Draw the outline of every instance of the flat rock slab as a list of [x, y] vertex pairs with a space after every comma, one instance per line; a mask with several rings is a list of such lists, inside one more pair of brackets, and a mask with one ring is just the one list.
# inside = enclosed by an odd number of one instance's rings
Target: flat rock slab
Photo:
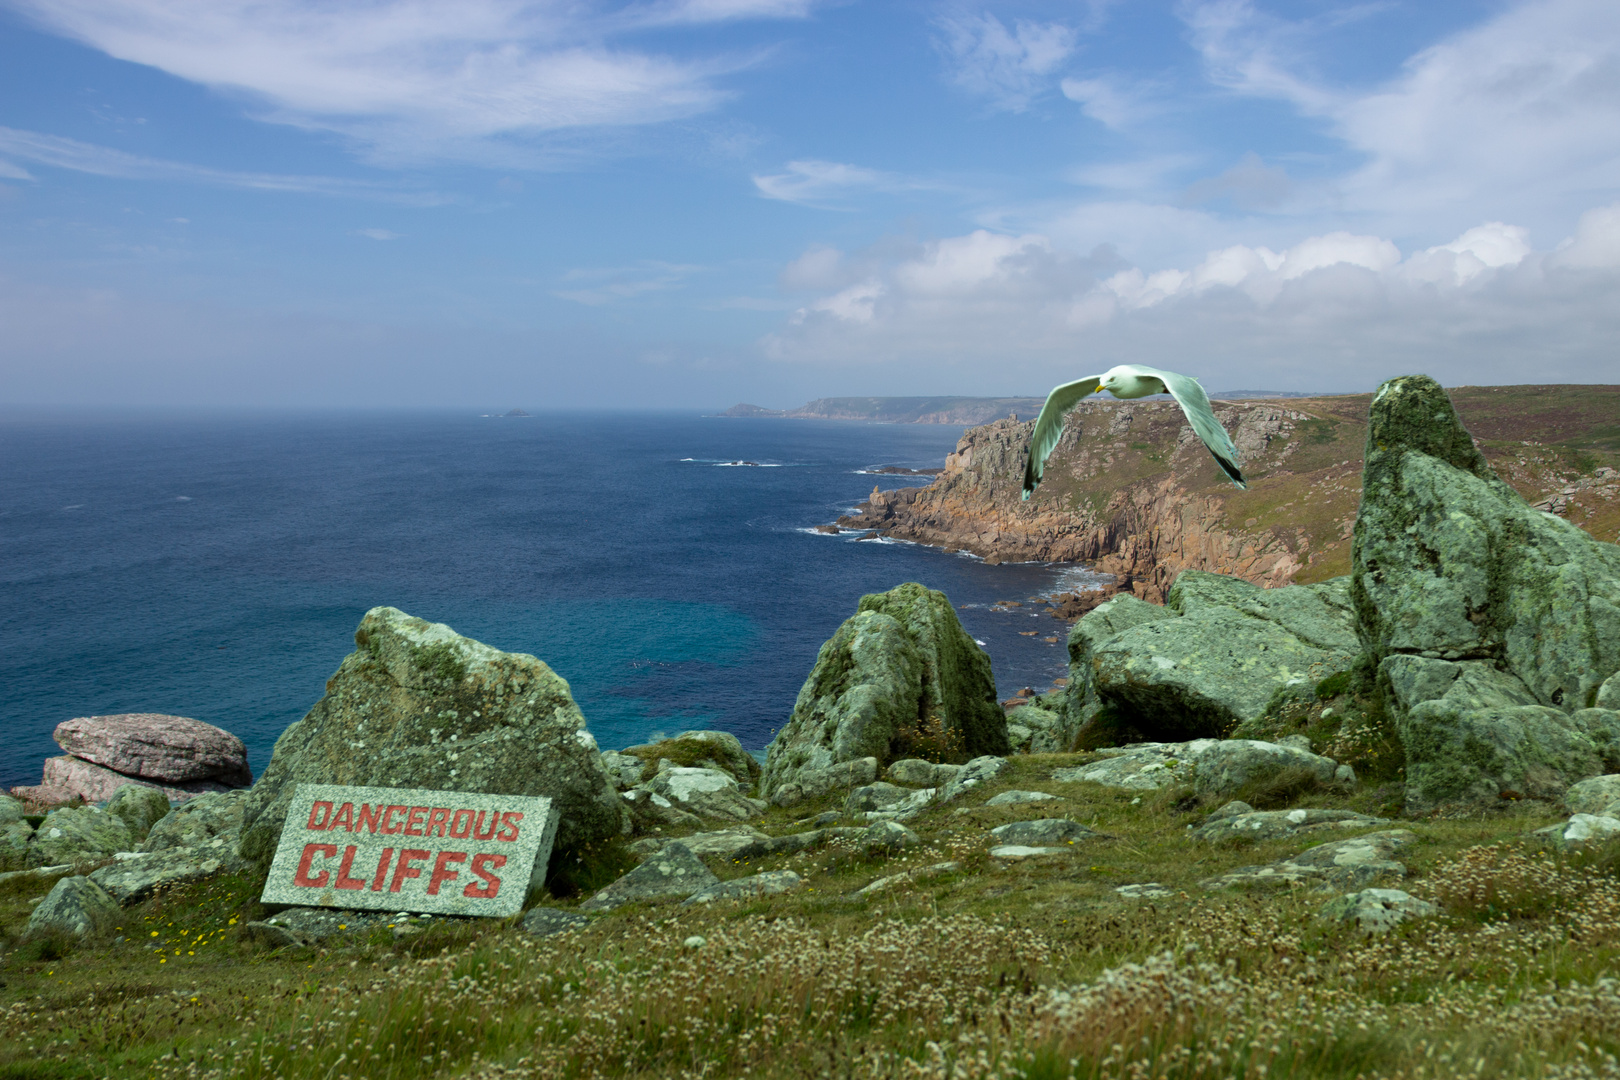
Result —
[[1239, 838], [1258, 840], [1270, 839], [1305, 831], [1371, 828], [1391, 824], [1387, 819], [1375, 818], [1351, 811], [1318, 809], [1295, 809], [1284, 811], [1254, 811], [1213, 818], [1192, 832], [1193, 838], [1206, 842], [1215, 842]]
[[1011, 860], [1019, 860], [1069, 854], [1070, 850], [1066, 847], [1033, 846], [1013, 844], [993, 846], [989, 853], [992, 858]]
[[[770, 839], [766, 833], [750, 826], [743, 825], [730, 829], [698, 833], [679, 838], [678, 841], [699, 857], [716, 856], [727, 859], [736, 858], [738, 852], [756, 842]], [[630, 849], [640, 856], [648, 856], [677, 840], [649, 837], [630, 844]]]
[[719, 879], [682, 843], [674, 840], [633, 870], [596, 893], [580, 905], [580, 911], [605, 911], [632, 902], [681, 899], [719, 883]]
[[1059, 818], [1015, 822], [992, 829], [991, 834], [997, 842], [1005, 844], [1038, 846], [1069, 843], [1098, 836], [1094, 831], [1074, 821]]
[[414, 789], [302, 784], [295, 789], [261, 900], [269, 904], [504, 917], [520, 912], [528, 888], [543, 881], [556, 829], [556, 815], [550, 798]]
[[411, 920], [409, 913], [381, 914], [377, 912], [343, 909], [292, 907], [283, 910], [265, 920], [245, 924], [244, 930], [257, 941], [272, 948], [304, 947], [337, 935], [392, 924], [397, 928]]
[[1430, 916], [1439, 913], [1437, 905], [1415, 898], [1402, 890], [1373, 888], [1341, 896], [1330, 902], [1320, 910], [1320, 916], [1329, 921], [1353, 923], [1368, 933], [1383, 933], [1410, 919]]
[[1184, 743], [1146, 743], [1100, 751], [1105, 760], [1085, 765], [1053, 770], [1052, 779], [1060, 783], [1089, 782], [1108, 787], [1143, 791], [1156, 790], [1174, 783], [1190, 783], [1195, 773], [1195, 758], [1200, 751], [1217, 741], [1205, 739]]
[[170, 849], [151, 853], [142, 853], [96, 870], [88, 875], [121, 905], [128, 906], [145, 899], [160, 890], [205, 879], [221, 873], [230, 873], [245, 869], [247, 865], [237, 854], [234, 838], [216, 837], [194, 847]]
[[1237, 886], [1284, 887], [1305, 887], [1322, 890], [1363, 888], [1382, 877], [1405, 877], [1406, 867], [1392, 857], [1417, 839], [1409, 830], [1389, 830], [1317, 846], [1290, 858], [1267, 866], [1246, 867], [1200, 882], [1202, 887], [1213, 890]]
[[798, 889], [804, 885], [801, 877], [790, 869], [757, 874], [749, 877], [717, 883], [690, 896], [683, 901], [683, 905], [706, 904], [718, 901], [743, 900], [784, 893]]
[[1158, 899], [1170, 897], [1175, 895], [1174, 891], [1158, 883], [1142, 883], [1117, 886], [1114, 891], [1122, 897], [1129, 899]]
[[1017, 805], [1036, 802], [1059, 800], [1059, 796], [1054, 795], [1044, 792], [1020, 790], [1010, 790], [998, 794], [985, 802], [984, 806], [995, 807]]
[[580, 929], [590, 924], [590, 917], [575, 911], [546, 907], [535, 907], [525, 914], [521, 924], [524, 931], [536, 937], [547, 937], [568, 931]]
[[229, 787], [245, 787], [253, 782], [242, 740], [214, 725], [185, 717], [146, 713], [73, 718], [56, 726], [54, 740], [72, 756], [130, 776], [168, 782], [179, 782], [216, 779]]
[[901, 884], [919, 882], [934, 879], [961, 870], [961, 864], [956, 861], [948, 861], [905, 872], [886, 876], [874, 881], [851, 895], [858, 898], [864, 898], [895, 887]]
[[797, 853], [833, 839], [860, 837], [866, 833], [866, 829], [857, 827], [827, 827], [773, 837], [768, 836], [746, 845], [735, 852], [732, 858], [741, 859], [759, 858], [774, 855]]

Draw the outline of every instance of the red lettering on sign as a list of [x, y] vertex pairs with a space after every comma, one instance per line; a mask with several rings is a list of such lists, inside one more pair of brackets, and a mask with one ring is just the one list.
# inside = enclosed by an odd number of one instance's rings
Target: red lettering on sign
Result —
[[472, 834], [474, 840], [489, 840], [493, 838], [499, 823], [499, 814], [493, 815], [490, 819], [488, 832], [484, 831], [484, 825], [487, 811], [479, 810]]
[[[328, 871], [323, 869], [316, 878], [309, 876], [313, 861], [317, 854], [327, 858], [336, 857], [337, 845], [311, 843], [305, 846], [294, 877], [294, 884], [301, 887], [320, 888], [325, 886], [330, 876]], [[326, 806], [330, 809], [331, 803]]]
[[353, 804], [345, 802], [338, 810], [325, 827], [328, 831], [334, 831], [341, 827], [353, 832], [354, 824], [354, 811]]
[[366, 883], [363, 879], [354, 879], [349, 876], [357, 849], [356, 845], [347, 845], [345, 849], [335, 883], [335, 887], [339, 889], [354, 890], [363, 889]]
[[469, 809], [462, 809], [456, 811], [450, 824], [448, 834], [449, 838], [463, 839], [468, 838], [471, 832], [474, 813]]
[[389, 867], [394, 851], [393, 847], [387, 847], [382, 852], [378, 866], [370, 886], [370, 891], [381, 891], [386, 880]]
[[383, 815], [380, 831], [390, 835], [399, 833], [404, 823], [390, 823], [396, 812], [403, 814], [409, 809], [402, 805], [389, 805]]
[[361, 804], [356, 822], [351, 828], [352, 832], [367, 830], [374, 834], [378, 831], [379, 822], [383, 809], [381, 803], [374, 807], [366, 804]]
[[404, 849], [400, 851], [390, 891], [396, 893], [401, 891], [403, 883], [406, 878], [420, 878], [422, 869], [410, 865], [416, 861], [425, 859], [430, 855], [429, 851], [416, 849]]
[[446, 826], [450, 817], [451, 811], [446, 808], [433, 808], [427, 822], [425, 830], [426, 835], [436, 835], [444, 838]]
[[504, 866], [507, 860], [506, 856], [482, 853], [473, 856], [470, 869], [472, 873], [482, 879], [485, 884], [481, 887], [476, 884], [470, 884], [466, 886], [463, 893], [465, 897], [479, 899], [492, 899], [496, 897], [501, 885], [501, 879], [484, 867], [498, 869]]
[[517, 840], [519, 831], [518, 823], [522, 821], [524, 814], [520, 812], [507, 812], [502, 815], [502, 823], [500, 831], [496, 837], [497, 841], [510, 842]]
[[306, 828], [315, 831], [320, 831], [325, 829], [332, 813], [333, 803], [325, 801], [313, 803]]
[[467, 853], [450, 850], [440, 851], [435, 861], [427, 890], [427, 895], [438, 895], [442, 883], [454, 880], [459, 876], [458, 871], [449, 868], [450, 863], [464, 863], [468, 857]]
[[424, 835], [421, 820], [428, 812], [428, 807], [417, 806], [410, 809], [404, 828], [405, 835], [419, 837]]

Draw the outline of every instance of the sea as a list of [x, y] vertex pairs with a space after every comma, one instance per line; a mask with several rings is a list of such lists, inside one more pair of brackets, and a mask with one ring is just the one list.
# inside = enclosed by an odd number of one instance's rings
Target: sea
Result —
[[918, 545], [814, 532], [880, 487], [929, 482], [927, 477], [873, 475], [871, 469], [939, 467], [963, 431], [949, 426], [713, 417], [687, 413], [562, 413], [515, 417], [444, 411], [133, 415], [14, 413], [0, 417], [0, 786], [38, 782], [56, 724], [71, 717], [142, 711], [188, 715], [242, 737], [255, 775], [267, 765], [276, 738], [318, 700], [369, 607], [390, 605], [501, 649], [535, 654], [565, 678], [604, 750], [698, 727], [730, 731], [757, 752], [786, 721], [820, 647], [865, 595], [913, 580], [944, 592], [990, 656], [1001, 697], [1064, 675], [1066, 624], [1032, 609], [1029, 599], [1106, 580], [1079, 565], [998, 564]]

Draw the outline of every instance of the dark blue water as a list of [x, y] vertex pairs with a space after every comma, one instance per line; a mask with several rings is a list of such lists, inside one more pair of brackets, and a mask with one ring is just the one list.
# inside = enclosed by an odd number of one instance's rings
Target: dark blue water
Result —
[[[196, 717], [239, 734], [259, 772], [278, 734], [317, 701], [368, 607], [389, 604], [504, 649], [536, 654], [567, 679], [602, 747], [611, 749], [696, 726], [732, 730], [751, 748], [762, 747], [785, 720], [819, 647], [865, 594], [913, 579], [948, 593], [972, 635], [986, 642], [1003, 695], [1063, 674], [1062, 622], [984, 606], [1052, 590], [1061, 569], [1034, 565], [996, 567], [912, 545], [856, 541], [807, 533], [865, 497], [877, 479], [887, 489], [909, 481], [858, 473], [873, 465], [938, 466], [962, 432], [953, 427], [612, 414], [494, 418], [440, 413], [112, 418], [0, 417], [0, 784], [36, 783], [56, 724], [69, 717], [145, 710]], [[719, 465], [744, 458], [766, 467]]]

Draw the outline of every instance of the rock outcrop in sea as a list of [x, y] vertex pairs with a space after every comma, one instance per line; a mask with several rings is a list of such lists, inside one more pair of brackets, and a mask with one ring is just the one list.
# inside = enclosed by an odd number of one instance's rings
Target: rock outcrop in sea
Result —
[[270, 762], [246, 801], [241, 850], [244, 857], [263, 864], [270, 861], [296, 785], [301, 782], [420, 788], [551, 797], [560, 813], [556, 843], [563, 847], [619, 835], [626, 830], [625, 810], [566, 682], [543, 662], [528, 654], [506, 653], [388, 606], [367, 611], [355, 634], [356, 647], [328, 682], [325, 696], [278, 738]]
[[761, 789], [765, 798], [786, 806], [810, 796], [805, 784], [816, 787], [816, 773], [872, 758], [870, 781], [886, 763], [908, 755], [909, 742], [932, 736], [964, 756], [1008, 753], [1005, 714], [997, 702], [989, 658], [962, 627], [947, 597], [913, 582], [861, 598], [857, 610], [822, 647], [787, 723], [770, 744]]

